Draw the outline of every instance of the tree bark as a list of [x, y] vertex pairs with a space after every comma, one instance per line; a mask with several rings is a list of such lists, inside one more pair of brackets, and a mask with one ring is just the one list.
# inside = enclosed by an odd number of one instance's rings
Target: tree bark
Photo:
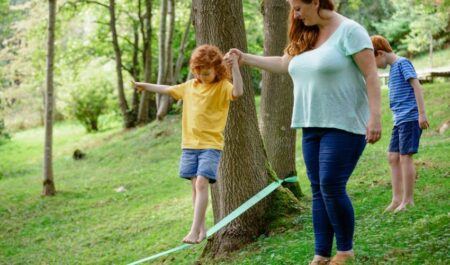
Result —
[[[133, 26], [133, 33], [134, 38], [133, 43], [133, 54], [132, 59], [131, 74], [133, 79], [135, 80], [139, 80], [140, 72], [139, 61], [138, 56], [139, 58], [139, 23], [134, 21]], [[137, 120], [139, 108], [139, 95], [136, 89], [133, 90], [132, 101], [132, 111], [133, 115]]]
[[42, 194], [45, 196], [51, 196], [55, 194], [56, 190], [53, 175], [52, 152], [53, 131], [53, 127], [54, 87], [53, 77], [54, 69], [55, 40], [56, 7], [57, 3], [56, 0], [49, 0], [49, 23], [48, 27], [47, 58], [47, 62], [46, 85], [47, 87], [45, 105], [45, 142], [44, 147], [43, 190]]
[[[244, 95], [238, 100], [231, 104], [227, 124], [225, 130], [225, 145], [219, 169], [218, 182], [212, 186], [212, 202], [215, 223], [219, 221], [263, 188], [275, 177], [271, 170], [264, 148], [262, 139], [258, 129], [258, 125], [255, 107], [254, 95], [251, 83], [250, 70], [246, 67], [242, 67], [242, 73], [244, 84]], [[193, 0], [193, 14], [197, 45], [208, 43], [218, 46], [221, 50], [226, 52], [234, 46], [246, 52], [247, 48], [242, 7], [242, 2], [238, 0]], [[272, 220], [268, 218], [269, 200], [265, 199], [256, 205], [223, 229], [210, 238], [202, 256], [221, 257], [227, 253], [238, 249], [252, 241], [260, 235], [268, 231], [268, 226]], [[294, 200], [293, 195], [290, 199]]]
[[[273, 169], [279, 178], [283, 179], [290, 176], [296, 175], [295, 145], [296, 141], [296, 131], [290, 127], [292, 114], [293, 102], [293, 86], [291, 78], [288, 74], [276, 74], [263, 71], [262, 78], [261, 105], [261, 131], [268, 157]], [[289, 3], [285, 1], [273, 0], [263, 0], [261, 9], [264, 19], [264, 56], [279, 56], [283, 55], [287, 42], [288, 21]], [[289, 183], [284, 185], [289, 188], [297, 198], [301, 196], [301, 191], [298, 183]]]
[[[159, 33], [159, 55], [158, 62], [159, 62], [157, 82], [159, 84], [163, 84], [164, 80], [165, 68], [166, 68], [165, 61], [166, 56], [165, 51], [166, 53], [165, 44], [167, 24], [166, 18], [167, 20], [167, 10], [168, 0], [162, 0], [160, 1], [161, 9]], [[160, 109], [161, 97], [162, 95], [158, 94], [156, 97], [156, 101], [157, 109], [158, 111]]]
[[[167, 0], [168, 2], [167, 17], [169, 21], [168, 27], [166, 32], [167, 36], [166, 36], [164, 45], [165, 53], [164, 63], [165, 67], [163, 75], [163, 83], [168, 85], [172, 85], [174, 83], [173, 78], [173, 65], [172, 50], [173, 36], [175, 24], [175, 0]], [[157, 115], [158, 119], [162, 120], [167, 114], [170, 108], [172, 102], [172, 98], [167, 95], [160, 95], [159, 99], [160, 103], [158, 108]]]
[[135, 126], [135, 119], [132, 112], [130, 110], [125, 96], [124, 89], [122, 69], [122, 62], [120, 46], [119, 45], [117, 32], [116, 27], [115, 1], [116, 0], [109, 0], [109, 7], [108, 7], [110, 15], [110, 28], [112, 36], [112, 44], [114, 49], [116, 65], [117, 79], [117, 86], [118, 90], [119, 104], [123, 117], [124, 121], [123, 126], [126, 128], [130, 128]]
[[[145, 4], [146, 10], [145, 15], [143, 19], [140, 13], [140, 17], [143, 42], [143, 50], [144, 72], [144, 82], [151, 82], [152, 60], [151, 42], [152, 30], [151, 24], [152, 18], [152, 0], [145, 0]], [[155, 97], [154, 93], [150, 93], [145, 91], [142, 94], [140, 103], [139, 107], [138, 118], [138, 124], [145, 124], [147, 123], [156, 116], [156, 104]]]
[[185, 30], [183, 34], [181, 43], [179, 49], [179, 54], [175, 65], [174, 76], [173, 75], [174, 82], [178, 82], [180, 75], [181, 69], [183, 65], [185, 52], [188, 42], [190, 30], [192, 22], [192, 8], [191, 11], [188, 22], [187, 22]]

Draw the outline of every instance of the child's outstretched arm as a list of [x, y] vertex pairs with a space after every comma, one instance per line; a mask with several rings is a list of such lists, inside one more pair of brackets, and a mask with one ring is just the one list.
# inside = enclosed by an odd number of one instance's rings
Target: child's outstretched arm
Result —
[[148, 83], [140, 82], [136, 82], [132, 80], [133, 81], [131, 81], [134, 88], [141, 92], [145, 90], [145, 91], [154, 92], [162, 94], [169, 94], [169, 90], [170, 86], [165, 85], [161, 85]]
[[414, 90], [414, 92], [418, 109], [419, 113], [419, 125], [421, 129], [426, 129], [430, 126], [429, 125], [426, 115], [424, 101], [422, 89], [422, 87], [418, 79], [414, 78], [410, 78], [409, 81]]
[[232, 62], [231, 69], [233, 80], [233, 89], [232, 94], [234, 98], [237, 98], [243, 95], [243, 82], [239, 67], [238, 58], [238, 56], [234, 54], [229, 55]]

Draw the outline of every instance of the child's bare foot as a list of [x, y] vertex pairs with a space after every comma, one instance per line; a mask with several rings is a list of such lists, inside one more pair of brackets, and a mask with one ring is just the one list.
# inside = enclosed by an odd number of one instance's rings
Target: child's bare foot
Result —
[[191, 244], [195, 244], [199, 243], [198, 241], [199, 237], [200, 236], [196, 233], [192, 231], [181, 241], [184, 243]]
[[413, 207], [414, 205], [414, 203], [412, 202], [403, 202], [394, 210], [394, 214], [395, 213], [401, 212], [407, 210], [407, 208]]
[[383, 213], [390, 212], [394, 211], [401, 203], [396, 201], [392, 201], [390, 205], [385, 209]]
[[206, 237], [207, 232], [206, 229], [202, 228], [204, 229], [201, 229], [201, 230], [198, 237], [197, 243], [201, 243]]

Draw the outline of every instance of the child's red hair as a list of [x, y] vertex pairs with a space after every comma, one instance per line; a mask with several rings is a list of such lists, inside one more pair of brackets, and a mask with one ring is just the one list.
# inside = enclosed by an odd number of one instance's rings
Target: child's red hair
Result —
[[193, 52], [190, 61], [190, 67], [193, 73], [198, 71], [203, 68], [214, 68], [216, 75], [215, 83], [224, 79], [230, 79], [229, 71], [228, 70], [223, 59], [223, 55], [219, 48], [216, 47], [216, 46], [204, 44], [196, 48]]
[[384, 51], [388, 53], [391, 53], [393, 50], [390, 45], [389, 43], [383, 36], [379, 35], [373, 35], [375, 36], [371, 36], [371, 40], [374, 47], [374, 50], [375, 56], [377, 55], [379, 50]]

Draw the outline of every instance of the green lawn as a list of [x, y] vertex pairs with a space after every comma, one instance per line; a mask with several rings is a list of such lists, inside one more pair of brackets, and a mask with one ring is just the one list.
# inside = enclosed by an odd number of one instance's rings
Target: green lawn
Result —
[[[192, 215], [190, 183], [177, 178], [180, 149], [180, 116], [170, 116], [163, 122], [158, 122], [142, 128], [126, 131], [116, 127], [94, 134], [86, 134], [81, 126], [65, 123], [55, 127], [54, 164], [57, 193], [56, 197], [44, 198], [40, 196], [42, 170], [43, 128], [20, 132], [12, 135], [12, 140], [0, 146], [0, 264], [125, 264], [176, 246], [189, 229]], [[356, 215], [356, 227], [355, 248], [358, 264], [450, 264], [450, 207], [449, 203], [450, 173], [450, 131], [441, 136], [436, 130], [443, 122], [450, 119], [450, 82], [425, 86], [425, 98], [431, 128], [423, 134], [420, 152], [416, 157], [419, 177], [415, 191], [416, 207], [401, 214], [380, 214], [390, 201], [391, 189], [386, 153], [391, 127], [391, 116], [387, 106], [386, 91], [383, 91], [383, 138], [379, 143], [367, 147], [349, 184], [349, 194], [353, 199]], [[217, 263], [226, 264], [307, 264], [313, 253], [313, 238], [311, 217], [308, 213], [293, 219], [292, 225], [268, 237], [262, 237], [253, 244]], [[202, 252], [203, 244], [157, 260], [155, 264], [192, 264]], [[297, 141], [297, 166], [306, 205], [310, 205], [310, 192], [301, 156], [301, 141]], [[77, 147], [88, 153], [85, 160], [75, 161], [70, 157]], [[210, 207], [207, 216], [208, 226], [213, 223]], [[123, 185], [127, 191], [120, 194], [114, 190]]]

